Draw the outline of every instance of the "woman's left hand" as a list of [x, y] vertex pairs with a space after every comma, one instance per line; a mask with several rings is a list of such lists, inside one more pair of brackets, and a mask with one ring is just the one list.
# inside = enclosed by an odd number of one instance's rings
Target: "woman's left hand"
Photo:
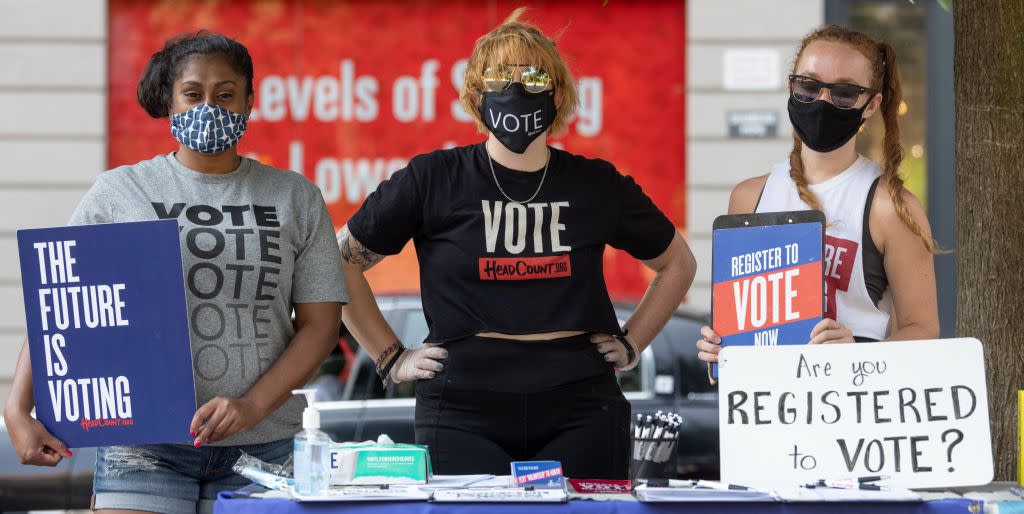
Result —
[[[596, 345], [597, 349], [603, 356], [605, 360], [613, 365], [617, 370], [624, 371], [632, 369], [639, 361], [640, 352], [632, 342], [625, 338], [621, 341], [608, 334], [594, 334], [590, 336], [591, 342]], [[635, 357], [633, 362], [629, 362], [629, 354], [623, 344], [628, 344], [632, 345]]]
[[855, 342], [853, 333], [843, 325], [834, 320], [828, 318], [824, 318], [814, 326], [810, 335], [811, 337], [809, 344], [853, 343]]
[[214, 397], [196, 411], [190, 426], [191, 433], [195, 438], [193, 446], [197, 447], [222, 440], [238, 432], [252, 428], [264, 417], [259, 414], [259, 408], [248, 400], [224, 397]]

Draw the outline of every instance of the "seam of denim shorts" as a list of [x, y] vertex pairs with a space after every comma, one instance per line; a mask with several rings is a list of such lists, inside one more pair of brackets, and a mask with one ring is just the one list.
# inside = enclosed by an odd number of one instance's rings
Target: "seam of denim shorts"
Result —
[[138, 493], [112, 492], [98, 492], [93, 502], [93, 509], [121, 509], [145, 511], [161, 514], [178, 514], [187, 513], [191, 514], [196, 512], [196, 503], [185, 499]]

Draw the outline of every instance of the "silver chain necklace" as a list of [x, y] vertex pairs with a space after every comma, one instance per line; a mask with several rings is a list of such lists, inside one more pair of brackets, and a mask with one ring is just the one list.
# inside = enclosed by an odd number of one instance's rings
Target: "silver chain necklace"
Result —
[[551, 152], [549, 150], [547, 158], [540, 183], [534, 193], [527, 199], [523, 201], [518, 201], [511, 198], [504, 190], [500, 184], [496, 175], [491, 157], [485, 147], [485, 152], [488, 157], [488, 161], [493, 178], [497, 187], [503, 196], [511, 202], [518, 204], [523, 204], [531, 202], [539, 193], [543, 185], [550, 161]]

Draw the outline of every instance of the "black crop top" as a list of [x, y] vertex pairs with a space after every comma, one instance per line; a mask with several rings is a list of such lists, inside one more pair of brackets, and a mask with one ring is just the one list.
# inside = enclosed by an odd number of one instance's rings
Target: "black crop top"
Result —
[[[379, 185], [348, 222], [349, 233], [369, 250], [382, 255], [397, 254], [411, 238], [414, 242], [419, 263], [422, 300], [429, 331], [428, 341], [447, 341], [482, 332], [525, 334], [569, 330], [621, 334], [603, 276], [603, 256], [605, 244], [624, 250], [639, 260], [653, 259], [665, 251], [676, 233], [674, 226], [632, 179], [621, 174], [607, 161], [585, 158], [552, 148], [548, 173], [536, 198], [526, 204], [510, 203], [495, 185], [483, 143], [415, 156], [407, 166]], [[514, 171], [494, 162], [494, 171], [504, 191], [514, 200], [525, 200], [536, 191], [543, 173]]]

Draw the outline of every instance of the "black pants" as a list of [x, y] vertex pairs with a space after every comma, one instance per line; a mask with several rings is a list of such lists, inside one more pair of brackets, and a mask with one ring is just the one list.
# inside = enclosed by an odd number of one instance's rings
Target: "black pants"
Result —
[[444, 370], [431, 380], [420, 380], [416, 386], [416, 441], [429, 447], [434, 472], [440, 474], [464, 474], [485, 473], [508, 475], [511, 461], [538, 460], [557, 460], [562, 462], [565, 475], [574, 478], [626, 479], [628, 474], [630, 404], [625, 399], [615, 379], [613, 370], [585, 335], [557, 340], [524, 342], [476, 337], [450, 342], [444, 345], [449, 353]]

